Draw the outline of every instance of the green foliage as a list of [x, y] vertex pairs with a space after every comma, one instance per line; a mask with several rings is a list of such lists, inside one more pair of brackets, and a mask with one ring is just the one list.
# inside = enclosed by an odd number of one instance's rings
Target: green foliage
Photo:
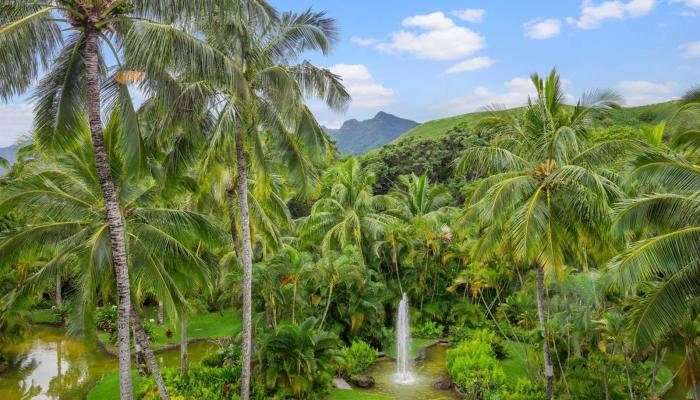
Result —
[[438, 323], [433, 321], [426, 321], [424, 323], [412, 326], [411, 329], [412, 336], [426, 338], [439, 338], [443, 336], [445, 328], [444, 325]]
[[[192, 364], [187, 375], [183, 376], [178, 369], [168, 368], [161, 370], [171, 399], [186, 400], [190, 399], [213, 400], [238, 400], [239, 381], [241, 372], [240, 367], [226, 366], [218, 368], [212, 368], [196, 364]], [[135, 394], [137, 399], [154, 400], [160, 398], [155, 383], [152, 378], [145, 381], [137, 390]]]
[[274, 331], [267, 334], [261, 338], [258, 351], [259, 369], [258, 379], [262, 382], [268, 390], [281, 396], [286, 396], [298, 399], [317, 399], [327, 394], [332, 386], [332, 380], [335, 375], [335, 365], [342, 363], [337, 336], [327, 332], [317, 332], [314, 328], [318, 320], [309, 318], [302, 325], [290, 324], [284, 324]]
[[239, 367], [241, 363], [241, 346], [235, 344], [231, 344], [220, 348], [215, 352], [209, 355], [202, 360], [202, 364], [207, 367], [217, 367], [228, 366]]
[[118, 311], [116, 305], [106, 305], [106, 306], [98, 308], [96, 316], [96, 327], [101, 330], [110, 334], [116, 331], [117, 325]]
[[350, 346], [343, 347], [340, 352], [340, 356], [345, 360], [338, 366], [338, 373], [343, 376], [347, 377], [361, 373], [374, 363], [377, 358], [377, 352], [375, 349], [365, 342], [360, 340], [354, 340]]
[[490, 343], [474, 338], [460, 343], [454, 348], [447, 351], [447, 369], [454, 383], [464, 391], [467, 399], [472, 400], [483, 398], [490, 392], [496, 391], [506, 383], [506, 376], [495, 355]]

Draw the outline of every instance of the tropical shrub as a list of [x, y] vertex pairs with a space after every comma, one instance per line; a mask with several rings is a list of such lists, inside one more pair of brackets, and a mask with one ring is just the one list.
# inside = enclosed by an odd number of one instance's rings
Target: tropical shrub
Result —
[[484, 400], [546, 400], [546, 395], [542, 388], [535, 386], [529, 379], [519, 378], [515, 383], [511, 384], [510, 383], [497, 391], [488, 393], [484, 396]]
[[442, 337], [445, 329], [444, 325], [437, 323], [433, 321], [427, 321], [422, 324], [412, 327], [411, 330], [413, 336], [427, 338], [437, 338]]
[[294, 324], [283, 324], [276, 330], [263, 336], [258, 350], [259, 366], [260, 370], [257, 376], [263, 381], [267, 390], [280, 396], [292, 397], [298, 399], [318, 399], [327, 394], [331, 387], [336, 368], [343, 361], [338, 350], [339, 342], [336, 335], [328, 332], [318, 331], [314, 328], [317, 322], [316, 318], [309, 318], [300, 325]]
[[240, 366], [241, 362], [241, 347], [238, 345], [231, 344], [220, 348], [215, 352], [209, 355], [202, 360], [202, 364], [208, 367], [234, 366], [235, 367]]
[[[240, 373], [240, 367], [230, 367], [212, 368], [196, 364], [192, 364], [187, 375], [183, 376], [177, 368], [169, 368], [161, 370], [171, 399], [224, 400], [238, 400], [238, 396]], [[154, 380], [151, 378], [144, 381], [144, 384], [137, 389], [136, 399], [153, 400], [160, 398]]]
[[117, 319], [118, 313], [116, 305], [102, 307], [97, 309], [96, 324], [97, 328], [105, 332], [110, 333], [116, 330], [117, 326]]
[[479, 338], [474, 338], [462, 342], [454, 348], [447, 351], [447, 366], [448, 372], [454, 383], [465, 392], [466, 398], [471, 400], [482, 399], [487, 394], [495, 391], [504, 385], [506, 376], [494, 352], [490, 343]]
[[343, 347], [340, 353], [344, 360], [344, 362], [339, 364], [338, 373], [344, 376], [350, 376], [361, 373], [374, 363], [377, 358], [377, 351], [364, 341], [356, 340], [348, 347]]

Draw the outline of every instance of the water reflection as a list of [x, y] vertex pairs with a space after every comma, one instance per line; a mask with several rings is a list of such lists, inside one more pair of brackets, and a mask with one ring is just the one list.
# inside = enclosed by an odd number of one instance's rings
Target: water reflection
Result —
[[427, 350], [427, 356], [424, 360], [416, 362], [413, 372], [415, 380], [410, 384], [397, 384], [393, 378], [396, 371], [396, 365], [393, 361], [387, 360], [378, 361], [365, 372], [374, 378], [376, 383], [373, 389], [364, 389], [354, 388], [357, 390], [386, 395], [403, 400], [445, 400], [460, 399], [461, 397], [451, 390], [444, 391], [435, 389], [432, 384], [448, 378], [446, 367], [446, 348], [442, 346], [434, 346]]
[[[0, 375], [0, 400], [49, 399], [83, 399], [94, 385], [107, 374], [117, 369], [117, 361], [102, 351], [93, 340], [81, 340], [64, 336], [60, 328], [42, 327], [35, 327], [30, 336], [21, 342], [6, 349], [6, 353], [11, 360], [10, 368]], [[197, 343], [190, 346], [190, 360], [196, 362], [215, 348], [215, 345], [208, 343]], [[158, 355], [159, 363], [166, 365], [179, 365], [179, 351], [175, 350]]]

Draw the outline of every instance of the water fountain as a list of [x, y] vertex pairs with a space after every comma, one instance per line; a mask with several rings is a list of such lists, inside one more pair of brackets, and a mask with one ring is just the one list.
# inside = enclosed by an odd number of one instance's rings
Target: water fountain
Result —
[[411, 344], [410, 317], [408, 299], [406, 293], [403, 293], [398, 309], [396, 324], [396, 331], [397, 361], [396, 365], [397, 369], [394, 379], [397, 384], [409, 384], [414, 382], [415, 378], [412, 372], [412, 361], [410, 357]]

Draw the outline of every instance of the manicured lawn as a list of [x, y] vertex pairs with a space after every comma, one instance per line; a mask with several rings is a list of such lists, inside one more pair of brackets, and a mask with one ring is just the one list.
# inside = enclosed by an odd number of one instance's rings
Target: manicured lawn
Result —
[[56, 323], [56, 317], [51, 309], [39, 309], [30, 311], [29, 319], [30, 323]]
[[[413, 358], [417, 357], [421, 348], [431, 345], [437, 342], [438, 339], [413, 338], [411, 341], [411, 357]], [[385, 354], [390, 357], [396, 358], [396, 351], [395, 346], [392, 345], [391, 347], [385, 350]]]
[[[222, 312], [206, 313], [189, 316], [188, 327], [188, 339], [231, 337], [241, 331], [241, 319], [240, 312], [236, 310], [226, 310]], [[156, 348], [179, 343], [180, 339], [180, 334], [179, 325], [174, 327], [167, 324], [160, 326], [155, 325], [153, 345]], [[100, 332], [99, 337], [105, 344], [108, 340], [108, 334]], [[167, 338], [166, 333], [167, 329], [171, 329], [173, 334], [171, 338]]]
[[353, 390], [347, 390], [333, 389], [327, 399], [330, 400], [395, 400], [391, 397], [380, 395], [376, 395]]
[[[87, 400], [119, 400], [119, 376], [118, 372], [114, 372], [105, 376], [87, 395]], [[132, 382], [134, 390], [136, 392], [142, 383], [140, 376], [136, 371], [132, 371]]]

